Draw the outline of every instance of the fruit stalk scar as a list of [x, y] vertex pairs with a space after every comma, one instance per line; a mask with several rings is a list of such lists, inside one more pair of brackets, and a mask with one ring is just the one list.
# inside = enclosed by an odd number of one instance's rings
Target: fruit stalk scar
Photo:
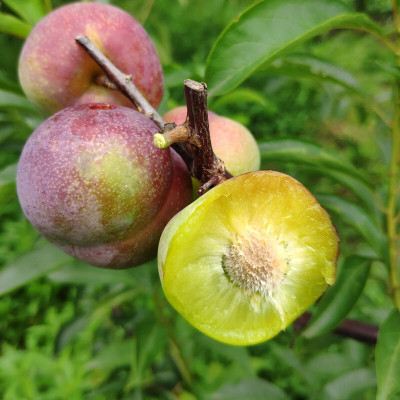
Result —
[[154, 143], [159, 149], [164, 149], [175, 143], [184, 143], [188, 141], [190, 136], [190, 128], [184, 124], [177, 126], [176, 127], [174, 123], [174, 127], [170, 130], [166, 130], [163, 134], [159, 133], [154, 135]]

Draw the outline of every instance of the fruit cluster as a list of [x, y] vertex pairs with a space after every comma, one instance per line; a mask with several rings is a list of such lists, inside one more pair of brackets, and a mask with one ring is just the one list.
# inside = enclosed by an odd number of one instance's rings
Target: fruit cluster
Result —
[[[245, 127], [227, 118], [208, 112], [211, 142], [217, 156], [225, 161], [227, 169], [236, 176], [220, 184], [192, 203], [192, 185], [188, 166], [172, 148], [158, 149], [153, 143], [153, 136], [160, 131], [159, 126], [137, 110], [133, 104], [115, 88], [101, 68], [75, 41], [76, 36], [85, 35], [121, 70], [128, 76], [151, 105], [157, 108], [163, 95], [163, 76], [160, 62], [150, 38], [140, 24], [130, 15], [115, 7], [99, 3], [71, 3], [53, 11], [34, 28], [24, 46], [20, 57], [19, 72], [21, 84], [28, 98], [46, 115], [54, 114], [41, 124], [28, 140], [23, 150], [18, 167], [17, 186], [21, 206], [27, 218], [47, 239], [68, 253], [92, 265], [109, 268], [125, 268], [137, 266], [155, 257], [158, 249], [159, 272], [166, 296], [172, 305], [197, 328], [216, 339], [233, 344], [249, 344], [268, 339], [283, 329], [309, 306], [334, 281], [338, 244], [337, 235], [328, 215], [304, 186], [289, 176], [271, 171], [259, 171], [260, 155], [255, 139]], [[186, 107], [180, 107], [164, 115], [166, 122], [185, 125], [187, 118]]]

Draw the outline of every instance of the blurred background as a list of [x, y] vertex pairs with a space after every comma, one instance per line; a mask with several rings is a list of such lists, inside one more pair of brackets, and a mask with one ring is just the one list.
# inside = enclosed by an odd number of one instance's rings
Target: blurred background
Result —
[[[70, 258], [41, 238], [22, 213], [15, 191], [16, 165], [24, 143], [43, 118], [25, 98], [18, 82], [17, 65], [23, 39], [0, 32], [0, 398], [7, 400], [144, 399], [339, 399], [374, 399], [376, 394], [374, 347], [330, 332], [307, 338], [301, 335], [295, 324], [272, 340], [252, 347], [233, 347], [213, 341], [190, 326], [166, 303], [159, 281], [156, 261], [131, 270], [115, 271], [97, 269]], [[365, 176], [372, 189], [377, 214], [384, 207], [391, 147], [390, 132], [369, 100], [373, 99], [383, 111], [391, 111], [393, 78], [385, 66], [394, 64], [394, 56], [372, 36], [360, 31], [336, 30], [315, 38], [286, 57], [261, 68], [242, 84], [227, 94], [209, 99], [209, 109], [238, 121], [250, 128], [260, 145], [263, 155], [262, 168], [282, 171], [296, 177], [314, 194], [342, 198], [358, 206], [358, 197], [337, 179], [329, 168], [291, 158], [290, 153], [274, 154], [267, 142], [290, 144], [290, 140], [299, 140], [339, 155], [351, 163]], [[203, 81], [208, 53], [227, 24], [253, 2], [245, 0], [111, 0], [102, 2], [116, 5], [132, 14], [143, 24], [155, 43], [163, 65], [165, 78], [165, 95], [159, 111], [163, 113], [184, 103], [183, 80], [187, 78]], [[380, 261], [372, 261], [363, 291], [347, 316], [379, 326], [393, 307], [387, 288], [388, 271]], [[355, 254], [369, 255], [372, 251], [358, 228], [344, 217], [339, 203], [328, 203], [337, 211], [331, 215], [341, 239], [339, 267], [346, 257]], [[346, 0], [352, 8], [366, 13], [389, 33], [393, 29], [391, 2], [387, 0]], [[43, 6], [44, 12], [70, 2], [58, 0], [45, 0]], [[18, 15], [3, 0], [0, 12]], [[0, 17], [0, 31], [8, 31]], [[34, 17], [25, 24], [34, 25]], [[378, 224], [382, 224], [382, 216], [377, 216]]]

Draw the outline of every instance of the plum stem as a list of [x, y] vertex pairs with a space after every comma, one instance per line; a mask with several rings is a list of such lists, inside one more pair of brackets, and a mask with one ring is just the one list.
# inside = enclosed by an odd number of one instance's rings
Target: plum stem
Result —
[[232, 177], [232, 176], [226, 169], [223, 161], [214, 154], [211, 142], [209, 127], [207, 104], [207, 87], [205, 83], [200, 83], [189, 79], [184, 80], [184, 88], [187, 107], [187, 114], [186, 123], [192, 131], [192, 135], [187, 142], [193, 156], [193, 167], [192, 174], [202, 185], [197, 192], [200, 195], [204, 193], [210, 188]]
[[[131, 76], [123, 73], [93, 44], [87, 36], [81, 35], [75, 38], [76, 41], [101, 68], [106, 74], [109, 82], [115, 85], [118, 90], [132, 101], [132, 102], [140, 112], [144, 114], [155, 123], [163, 131], [166, 123], [159, 113], [154, 109], [133, 83]], [[172, 146], [175, 151], [179, 154], [190, 170], [192, 169], [193, 157], [184, 145], [179, 143], [177, 143]]]
[[81, 35], [74, 39], [102, 69], [107, 76], [101, 82], [111, 88], [116, 88], [131, 100], [138, 110], [157, 124], [161, 131], [155, 139], [156, 146], [162, 148], [170, 146], [182, 157], [193, 177], [197, 179], [202, 185], [198, 191], [199, 196], [210, 188], [233, 176], [225, 169], [224, 162], [215, 155], [212, 148], [209, 130], [207, 104], [207, 89], [206, 84], [187, 79], [184, 83], [186, 101], [188, 113], [186, 121], [183, 125], [167, 124], [157, 111], [153, 108], [133, 83], [132, 77], [121, 72], [90, 40], [87, 36]]

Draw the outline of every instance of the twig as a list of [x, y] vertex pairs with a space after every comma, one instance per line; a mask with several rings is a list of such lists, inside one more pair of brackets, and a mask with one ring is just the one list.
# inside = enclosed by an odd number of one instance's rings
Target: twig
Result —
[[[88, 37], [82, 35], [76, 37], [75, 40], [102, 69], [106, 74], [108, 79], [101, 83], [102, 85], [106, 84], [108, 85], [113, 84], [122, 93], [129, 98], [139, 111], [156, 123], [160, 130], [164, 129], [166, 123], [161, 116], [150, 104], [133, 83], [131, 75], [127, 75], [122, 72], [92, 43]], [[183, 144], [176, 143], [172, 147], [182, 158], [191, 171], [193, 161], [190, 153]]]
[[187, 107], [187, 117], [184, 123], [169, 131], [155, 136], [155, 143], [157, 147], [164, 148], [168, 146], [172, 143], [185, 142], [189, 148], [193, 158], [193, 166], [191, 170], [192, 174], [202, 185], [197, 192], [200, 196], [210, 188], [232, 177], [232, 176], [225, 168], [224, 162], [217, 157], [213, 151], [209, 130], [207, 103], [207, 89], [206, 84], [187, 79], [184, 83], [184, 87]]
[[[379, 329], [377, 326], [373, 325], [350, 319], [345, 319], [338, 327], [333, 330], [333, 333], [362, 342], [376, 346], [378, 334]], [[311, 317], [311, 313], [307, 312], [295, 320], [295, 325], [301, 328], [306, 327]]]
[[185, 96], [187, 107], [187, 122], [199, 144], [196, 146], [190, 144], [194, 160], [193, 171], [193, 175], [204, 187], [199, 189], [200, 194], [204, 193], [208, 188], [226, 180], [232, 177], [230, 173], [226, 171], [223, 161], [216, 156], [213, 151], [209, 130], [209, 126], [207, 104], [207, 88], [206, 84], [187, 79], [184, 83]]

